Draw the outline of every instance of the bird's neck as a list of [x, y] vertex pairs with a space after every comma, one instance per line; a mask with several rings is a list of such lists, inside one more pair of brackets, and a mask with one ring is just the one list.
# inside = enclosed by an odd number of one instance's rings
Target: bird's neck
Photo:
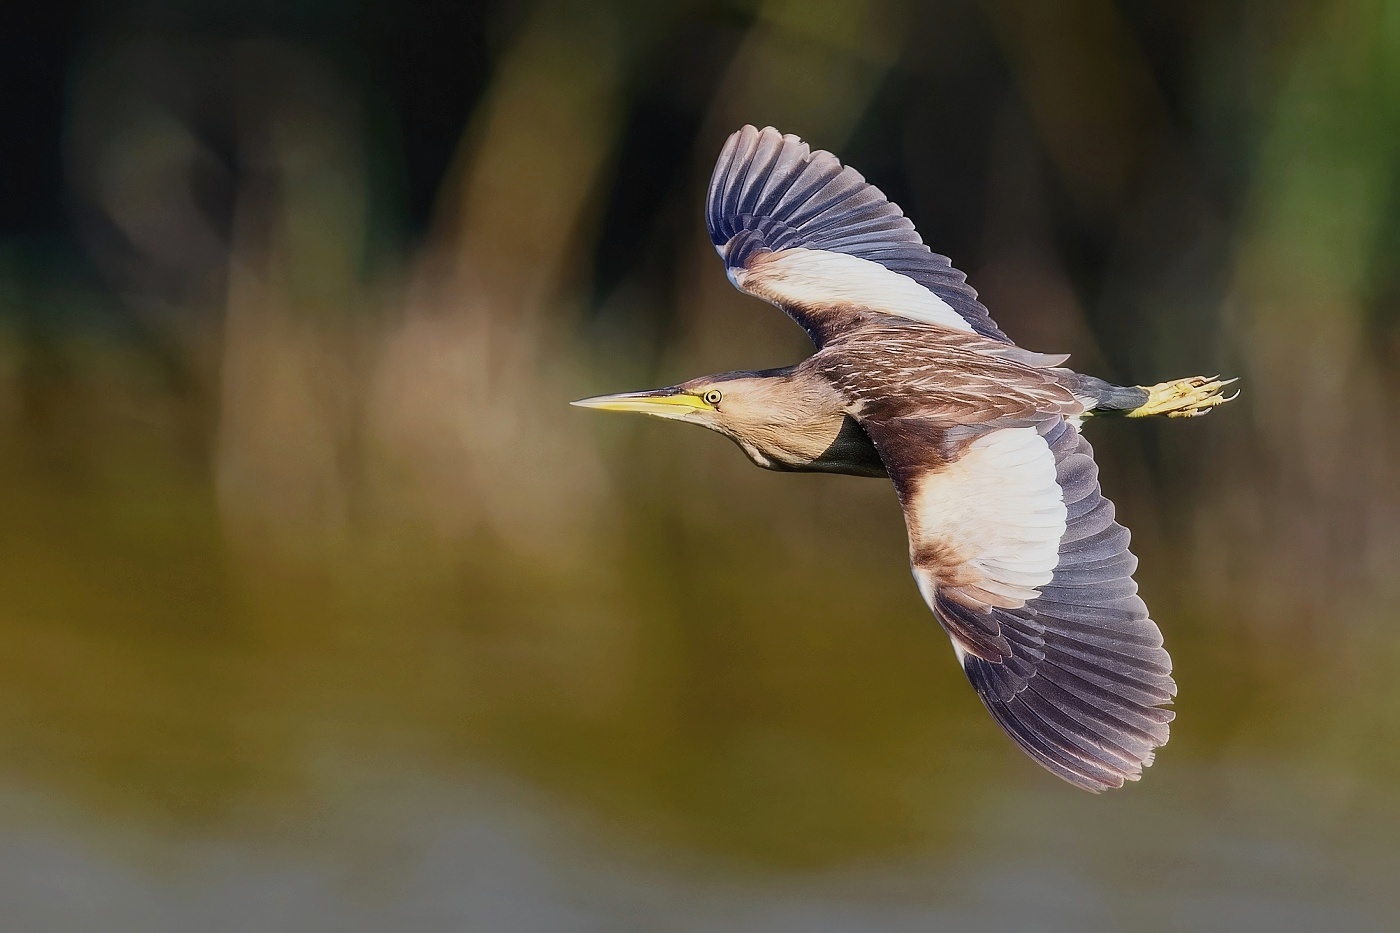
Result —
[[753, 463], [766, 469], [788, 472], [820, 472], [872, 477], [888, 476], [884, 463], [873, 443], [855, 419], [843, 415], [838, 418], [818, 425], [819, 429], [796, 443], [789, 439], [779, 443], [761, 447], [753, 442], [736, 437], [736, 441]]
[[846, 413], [844, 400], [826, 384], [787, 378], [787, 370], [776, 374], [768, 389], [772, 394], [763, 422], [744, 425], [732, 437], [755, 465], [771, 470], [830, 472], [869, 476], [885, 476], [885, 470], [873, 444], [858, 423]]

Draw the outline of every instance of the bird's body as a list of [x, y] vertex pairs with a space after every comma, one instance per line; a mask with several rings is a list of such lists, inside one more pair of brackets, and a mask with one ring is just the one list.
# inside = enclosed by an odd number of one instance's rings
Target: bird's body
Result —
[[1058, 776], [1097, 791], [1138, 778], [1166, 737], [1175, 685], [1160, 633], [1137, 594], [1127, 531], [1113, 520], [1113, 506], [1100, 493], [1091, 449], [1077, 427], [1091, 413], [1197, 415], [1223, 402], [1220, 382], [1199, 377], [1147, 388], [1116, 386], [1062, 367], [1066, 358], [1030, 352], [1009, 342], [949, 260], [928, 250], [897, 206], [827, 152], [813, 152], [795, 137], [747, 127], [730, 138], [713, 176], [706, 215], [710, 233], [735, 286], [781, 307], [802, 325], [819, 349], [795, 367], [701, 377], [666, 389], [583, 400], [580, 405], [648, 413], [699, 424], [732, 438], [755, 464], [768, 469], [890, 477], [904, 507], [914, 577], [925, 600], [952, 639], [956, 655], [989, 711], [1026, 752]]

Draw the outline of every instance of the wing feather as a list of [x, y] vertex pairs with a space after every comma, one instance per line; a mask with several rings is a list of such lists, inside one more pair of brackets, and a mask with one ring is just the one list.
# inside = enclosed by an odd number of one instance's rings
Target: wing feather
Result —
[[971, 331], [994, 340], [1009, 343], [958, 269], [923, 243], [911, 221], [882, 192], [827, 151], [813, 151], [802, 140], [769, 127], [762, 130], [747, 125], [729, 137], [712, 174], [706, 209], [707, 228], [732, 280], [740, 289], [775, 303], [798, 321], [819, 345], [851, 324], [851, 310], [900, 316], [953, 329]]
[[948, 632], [970, 682], [993, 717], [1029, 756], [1063, 779], [1095, 793], [1139, 778], [1168, 737], [1172, 711], [1163, 708], [1175, 695], [1170, 658], [1131, 577], [1138, 562], [1128, 549], [1129, 532], [1113, 520], [1113, 506], [1100, 492], [1091, 448], [1064, 417], [1048, 416], [1035, 426], [991, 427], [950, 463], [941, 454], [919, 457], [905, 425], [893, 436], [876, 421], [864, 425], [883, 457], [904, 503], [915, 579], [936, 617]]

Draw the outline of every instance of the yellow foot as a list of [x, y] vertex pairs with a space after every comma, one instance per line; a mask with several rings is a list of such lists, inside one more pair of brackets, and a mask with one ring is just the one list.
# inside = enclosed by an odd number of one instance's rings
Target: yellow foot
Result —
[[1228, 397], [1222, 394], [1224, 388], [1238, 379], [1220, 380], [1218, 376], [1210, 377], [1197, 376], [1144, 388], [1149, 394], [1148, 400], [1141, 406], [1127, 413], [1127, 417], [1142, 417], [1158, 415], [1183, 418], [1203, 415], [1213, 408], [1238, 397], [1239, 391]]

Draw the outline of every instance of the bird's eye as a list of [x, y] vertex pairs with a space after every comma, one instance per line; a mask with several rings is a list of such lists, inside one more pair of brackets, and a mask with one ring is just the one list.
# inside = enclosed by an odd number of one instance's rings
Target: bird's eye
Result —
[[722, 393], [716, 389], [711, 389], [702, 395], [702, 400], [707, 404], [713, 406], [717, 406], [723, 398]]

